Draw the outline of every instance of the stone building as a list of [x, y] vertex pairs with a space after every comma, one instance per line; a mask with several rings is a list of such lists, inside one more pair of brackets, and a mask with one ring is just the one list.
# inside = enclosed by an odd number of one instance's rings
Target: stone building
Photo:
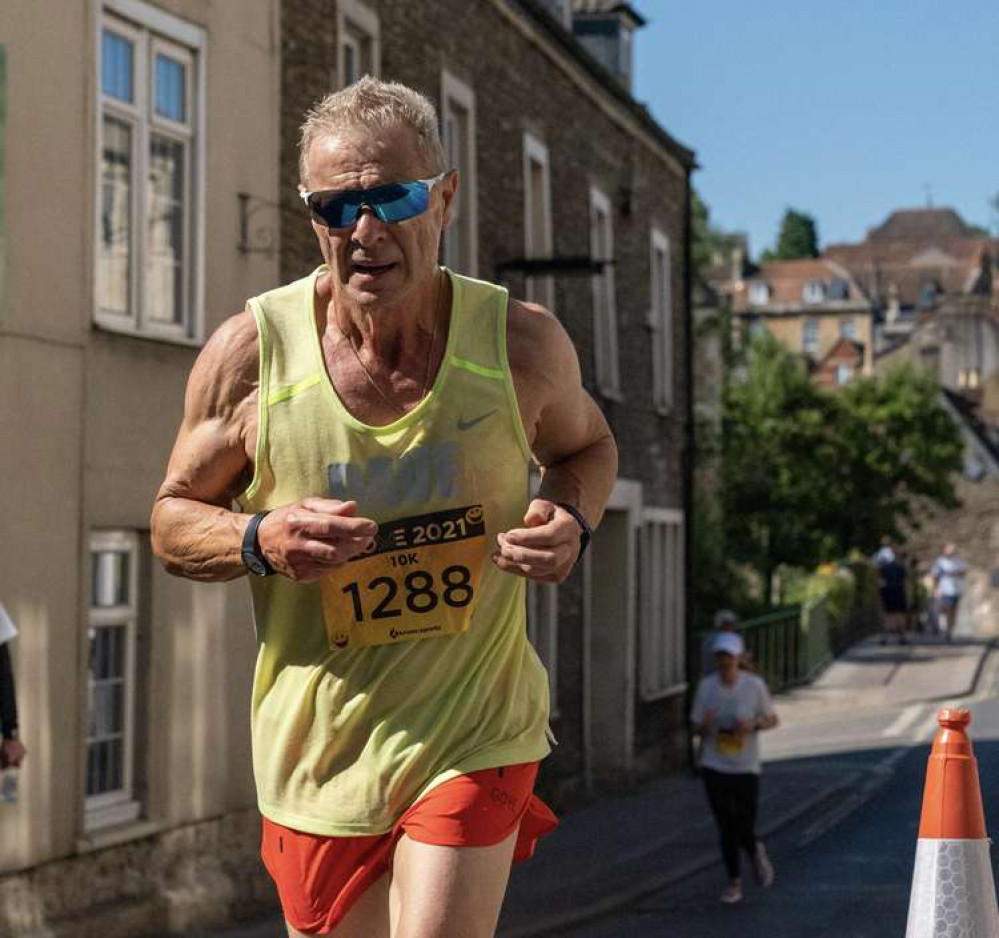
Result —
[[28, 749], [16, 804], [0, 803], [0, 936], [137, 935], [226, 914], [245, 862], [255, 865], [257, 827], [248, 751], [248, 693], [256, 648], [245, 585], [198, 585], [169, 577], [152, 561], [148, 541], [150, 511], [181, 416], [185, 379], [206, 336], [250, 296], [276, 283], [277, 255], [240, 250], [240, 193], [261, 203], [276, 202], [278, 180], [279, 10], [277, 0], [233, 4], [198, 0], [11, 0], [0, 5], [0, 43], [6, 50], [5, 192], [6, 272], [0, 319], [0, 505], [5, 533], [0, 547], [0, 598], [21, 631], [13, 646], [22, 737]]
[[462, 172], [457, 224], [445, 234], [441, 259], [458, 272], [506, 283], [514, 295], [545, 303], [562, 319], [578, 349], [586, 384], [603, 408], [621, 448], [620, 478], [609, 509], [585, 562], [562, 588], [530, 588], [531, 635], [551, 672], [553, 729], [560, 744], [544, 765], [542, 783], [548, 796], [563, 805], [586, 789], [620, 786], [685, 759], [685, 547], [689, 489], [690, 379], [687, 257], [689, 184], [694, 154], [674, 140], [629, 93], [634, 32], [643, 21], [628, 4], [526, 0], [449, 0], [426, 4], [405, 0], [284, 0], [282, 26], [281, 278], [303, 277], [321, 258], [297, 193], [296, 123], [307, 108], [330, 89], [368, 72], [419, 88], [439, 105], [449, 164]]

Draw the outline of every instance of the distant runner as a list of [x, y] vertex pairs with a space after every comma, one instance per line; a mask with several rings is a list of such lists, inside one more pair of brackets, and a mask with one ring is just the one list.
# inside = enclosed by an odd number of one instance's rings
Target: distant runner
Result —
[[947, 543], [944, 547], [942, 555], [935, 560], [931, 568], [931, 573], [934, 583], [934, 594], [938, 613], [943, 616], [945, 624], [945, 639], [951, 641], [956, 623], [959, 604], [965, 590], [965, 577], [969, 568], [967, 563], [958, 555], [955, 543]]
[[755, 830], [761, 768], [758, 733], [777, 726], [778, 721], [765, 682], [758, 676], [740, 669], [740, 659], [745, 651], [742, 637], [736, 633], [722, 632], [715, 639], [716, 672], [699, 681], [690, 717], [694, 733], [701, 738], [701, 772], [710, 806], [717, 824], [728, 883], [720, 897], [723, 904], [739, 903], [743, 898], [739, 851], [745, 851], [752, 861], [757, 883], [766, 888], [774, 883], [775, 873], [764, 846], [756, 837]]

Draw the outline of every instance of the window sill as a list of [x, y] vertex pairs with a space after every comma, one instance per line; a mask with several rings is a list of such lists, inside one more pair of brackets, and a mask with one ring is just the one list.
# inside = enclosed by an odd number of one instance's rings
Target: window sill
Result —
[[614, 401], [618, 403], [623, 403], [625, 399], [623, 392], [619, 389], [600, 387], [599, 390], [600, 395], [606, 400]]
[[687, 691], [689, 685], [685, 682], [681, 682], [658, 690], [650, 691], [642, 691], [640, 699], [644, 702], [652, 702], [681, 695]]
[[202, 339], [185, 336], [174, 336], [143, 331], [130, 326], [110, 323], [106, 320], [97, 319], [93, 320], [93, 327], [96, 331], [110, 335], [119, 335], [141, 340], [190, 348], [201, 348], [204, 344]]
[[169, 825], [163, 821], [137, 820], [113, 826], [92, 830], [77, 838], [75, 846], [78, 854], [86, 854], [152, 836], [168, 829]]

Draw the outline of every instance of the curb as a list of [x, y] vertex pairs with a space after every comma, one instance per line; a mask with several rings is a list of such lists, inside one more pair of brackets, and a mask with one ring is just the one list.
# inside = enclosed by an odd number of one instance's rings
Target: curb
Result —
[[[534, 938], [599, 918], [645, 896], [694, 876], [719, 862], [716, 851], [701, 853], [685, 865], [652, 875], [626, 888], [602, 896], [588, 903], [576, 906], [573, 910], [535, 918], [532, 922], [500, 928], [496, 933], [499, 938]], [[815, 795], [800, 802], [760, 828], [760, 837], [769, 837], [806, 815], [820, 809], [826, 802], [831, 801], [854, 788], [857, 782], [857, 777], [868, 773], [879, 775], [876, 770], [858, 770], [855, 775], [819, 790]], [[654, 857], [657, 848], [653, 848], [643, 855]]]

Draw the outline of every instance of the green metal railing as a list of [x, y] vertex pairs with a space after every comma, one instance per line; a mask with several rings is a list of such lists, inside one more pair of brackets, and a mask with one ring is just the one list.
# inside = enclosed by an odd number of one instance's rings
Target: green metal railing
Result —
[[[766, 680], [771, 690], [777, 692], [811, 680], [832, 658], [829, 615], [826, 600], [822, 599], [802, 605], [792, 605], [741, 623], [737, 628], [744, 640], [754, 669]], [[710, 633], [702, 632], [697, 636], [701, 641], [695, 643], [698, 647]]]

